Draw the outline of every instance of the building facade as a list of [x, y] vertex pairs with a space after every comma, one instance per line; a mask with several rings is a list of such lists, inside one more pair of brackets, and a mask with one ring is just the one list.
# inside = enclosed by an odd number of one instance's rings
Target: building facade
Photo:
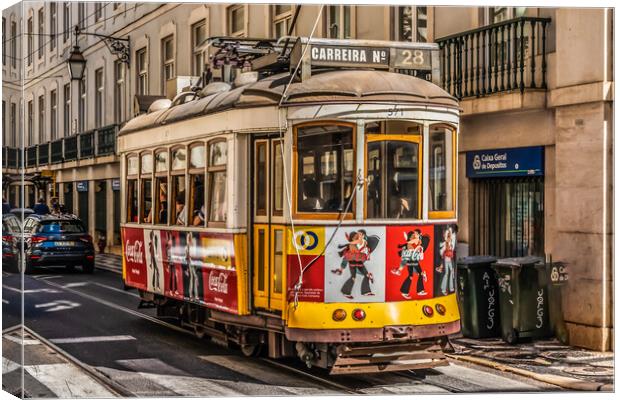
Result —
[[[459, 255], [491, 254], [501, 257], [528, 255], [548, 256], [568, 263], [571, 276], [564, 290], [563, 307], [571, 344], [604, 351], [613, 347], [612, 294], [612, 200], [613, 54], [611, 9], [476, 7], [375, 6], [331, 5], [303, 5], [293, 35], [310, 36], [317, 19], [315, 37], [437, 42], [441, 47], [442, 87], [461, 100], [462, 120], [459, 137], [458, 182]], [[21, 161], [26, 175], [48, 177], [50, 184], [26, 186], [25, 201], [27, 206], [39, 195], [58, 195], [65, 206], [86, 220], [93, 236], [104, 235], [110, 249], [119, 250], [120, 193], [119, 160], [115, 153], [116, 133], [121, 125], [139, 112], [147, 95], [172, 97], [199, 77], [212, 50], [202, 44], [210, 36], [281, 37], [289, 30], [295, 8], [289, 5], [227, 4], [24, 2], [3, 10], [3, 175], [18, 174]], [[78, 43], [87, 61], [84, 80], [71, 82], [65, 62], [74, 44], [73, 26], [77, 24], [85, 32], [129, 38], [129, 63], [123, 63], [99, 38], [80, 34]], [[13, 204], [19, 204], [20, 196], [17, 183], [3, 189]]]

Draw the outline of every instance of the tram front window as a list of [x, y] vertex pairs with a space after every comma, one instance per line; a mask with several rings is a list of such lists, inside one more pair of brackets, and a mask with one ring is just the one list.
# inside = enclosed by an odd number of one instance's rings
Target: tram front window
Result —
[[418, 218], [419, 190], [419, 144], [415, 142], [382, 140], [368, 143], [367, 168], [368, 172], [367, 183], [367, 218]]
[[297, 212], [327, 212], [335, 213], [344, 211], [353, 186], [353, 127], [346, 125], [313, 125], [298, 127], [297, 132], [297, 165], [298, 173]]

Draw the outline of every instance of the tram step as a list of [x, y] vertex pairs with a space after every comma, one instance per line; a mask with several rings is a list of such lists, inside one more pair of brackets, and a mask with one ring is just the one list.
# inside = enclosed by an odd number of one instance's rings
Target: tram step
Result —
[[330, 374], [349, 374], [382, 372], [417, 369], [425, 369], [448, 365], [447, 360], [439, 345], [435, 344], [401, 344], [397, 345], [384, 345], [357, 347], [341, 346], [338, 350], [338, 356], [330, 371]]

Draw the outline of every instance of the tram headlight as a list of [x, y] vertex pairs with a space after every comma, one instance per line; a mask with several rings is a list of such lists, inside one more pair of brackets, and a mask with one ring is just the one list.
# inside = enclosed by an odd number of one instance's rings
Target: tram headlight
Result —
[[332, 318], [333, 320], [338, 322], [342, 321], [346, 318], [347, 314], [345, 310], [343, 309], [337, 309], [333, 311]]
[[366, 315], [365, 311], [361, 309], [355, 309], [352, 313], [352, 318], [356, 321], [361, 321], [365, 319]]
[[439, 303], [435, 305], [435, 309], [438, 313], [439, 314], [443, 316], [446, 312], [446, 307]]
[[428, 305], [424, 305], [422, 309], [423, 313], [426, 317], [432, 317], [434, 313], [434, 312], [432, 307]]

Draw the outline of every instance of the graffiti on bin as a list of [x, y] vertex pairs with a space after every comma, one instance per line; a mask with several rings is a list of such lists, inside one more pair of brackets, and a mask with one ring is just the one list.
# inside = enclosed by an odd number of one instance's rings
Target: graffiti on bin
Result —
[[508, 294], [512, 295], [511, 290], [511, 276], [508, 274], [503, 277], [500, 276], [498, 279], [498, 285], [503, 293], [507, 292]]
[[494, 324], [495, 320], [494, 321], [495, 309], [495, 288], [491, 286], [490, 281], [490, 277], [487, 271], [483, 275], [484, 284], [483, 288], [486, 292], [488, 296], [488, 303], [487, 318], [488, 324], [487, 322], [486, 328], [490, 330], [494, 328]]
[[537, 317], [536, 328], [540, 329], [543, 325], [544, 311], [543, 306], [544, 308], [544, 288], [543, 290], [542, 288], [538, 290], [537, 295], [537, 308], [536, 313]]
[[554, 265], [551, 270], [551, 279], [552, 283], [563, 283], [567, 281], [568, 281], [568, 271], [565, 265], [561, 264], [557, 264], [559, 265]]

